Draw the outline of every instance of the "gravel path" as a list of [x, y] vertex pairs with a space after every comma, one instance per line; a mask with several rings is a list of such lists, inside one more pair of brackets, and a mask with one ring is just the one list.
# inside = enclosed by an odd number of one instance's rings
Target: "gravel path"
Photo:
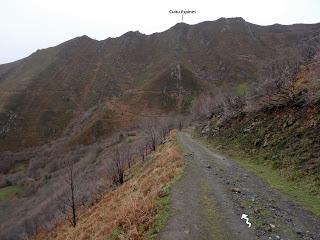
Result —
[[[158, 237], [162, 240], [185, 240], [192, 239], [196, 240], [207, 239], [242, 239], [246, 240], [257, 239], [290, 239], [320, 240], [320, 219], [302, 209], [279, 192], [270, 188], [252, 173], [242, 168], [235, 162], [211, 151], [186, 133], [180, 132], [177, 137], [184, 150], [186, 165], [184, 173], [180, 180], [173, 186], [171, 198], [171, 215], [165, 227]], [[244, 219], [241, 219], [242, 214], [247, 214], [252, 225], [249, 229]]]

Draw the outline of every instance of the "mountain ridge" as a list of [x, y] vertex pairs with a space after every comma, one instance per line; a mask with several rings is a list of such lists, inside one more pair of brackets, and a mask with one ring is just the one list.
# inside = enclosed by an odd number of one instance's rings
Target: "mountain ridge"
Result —
[[[258, 72], [261, 65], [266, 65], [279, 57], [291, 52], [303, 51], [305, 45], [309, 46], [310, 41], [319, 42], [320, 24], [283, 26], [274, 25], [268, 26], [261, 26], [249, 23], [241, 18], [221, 18], [215, 21], [208, 21], [192, 25], [179, 23], [163, 32], [146, 35], [136, 31], [130, 31], [118, 37], [98, 41], [84, 35], [46, 49], [39, 50], [28, 57], [12, 63], [0, 65], [0, 126], [5, 126], [5, 133], [1, 129], [0, 150], [16, 150], [22, 147], [36, 146], [59, 138], [69, 124], [94, 107], [98, 107], [96, 117], [107, 114], [110, 120], [124, 113], [114, 106], [103, 114], [98, 106], [122, 105], [126, 109], [134, 108], [138, 116], [143, 111], [182, 111], [181, 106], [191, 102], [194, 95], [169, 95], [164, 92], [166, 86], [156, 92], [149, 86], [157, 86], [151, 82], [170, 77], [170, 71], [175, 71], [173, 65], [180, 66], [196, 78], [196, 85], [205, 86], [204, 89], [215, 91], [220, 88], [236, 89], [239, 84], [247, 85], [258, 81]], [[123, 94], [129, 90], [137, 93], [132, 99], [124, 101]], [[152, 108], [145, 109], [140, 107], [143, 101]], [[102, 129], [117, 129], [103, 124]], [[84, 129], [93, 124], [84, 123]], [[160, 102], [151, 104], [153, 98]], [[89, 130], [91, 136], [97, 130]], [[103, 131], [102, 136], [112, 133]], [[185, 92], [177, 87], [175, 91]], [[12, 114], [16, 115], [13, 121]], [[177, 107], [179, 101], [182, 105]]]
[[120, 35], [121, 36], [112, 37], [108, 37], [104, 39], [99, 40], [92, 38], [87, 35], [78, 36], [65, 41], [58, 44], [54, 46], [52, 46], [45, 48], [39, 49], [27, 56], [16, 60], [14, 61], [0, 64], [0, 67], [17, 62], [18, 62], [27, 58], [40, 51], [45, 50], [52, 48], [57, 47], [67, 42], [74, 40], [84, 38], [82, 39], [87, 39], [92, 40], [98, 42], [102, 42], [111, 39], [117, 39], [132, 33], [138, 33], [141, 35], [146, 36], [150, 36], [163, 33], [169, 31], [169, 30], [181, 25], [187, 26], [189, 27], [196, 26], [204, 24], [209, 24], [215, 22], [223, 22], [221, 21], [228, 22], [234, 20], [247, 23], [255, 26], [262, 27], [268, 27], [272, 28], [274, 27], [279, 28], [303, 26], [319, 26], [320, 24], [319, 22], [315, 23], [304, 23], [284, 24], [276, 23], [272, 24], [264, 25], [255, 24], [250, 22], [247, 22], [244, 18], [240, 17], [232, 17], [228, 18], [224, 17], [220, 17], [219, 19], [213, 20], [204, 21], [197, 23], [193, 24], [189, 24], [184, 22], [179, 22], [177, 23], [173, 26], [165, 30], [160, 32], [156, 32], [148, 34], [143, 33], [138, 30], [133, 31], [131, 30]]

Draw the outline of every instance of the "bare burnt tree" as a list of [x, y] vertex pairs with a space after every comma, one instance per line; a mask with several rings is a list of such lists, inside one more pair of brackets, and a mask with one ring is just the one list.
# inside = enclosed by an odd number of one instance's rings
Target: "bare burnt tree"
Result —
[[77, 224], [77, 203], [76, 196], [77, 186], [75, 178], [75, 163], [74, 159], [70, 159], [64, 163], [66, 171], [65, 179], [65, 183], [67, 184], [66, 192], [65, 193], [66, 195], [62, 197], [62, 204], [61, 209], [62, 213], [64, 213], [67, 219], [71, 224], [75, 228]]
[[124, 143], [126, 144], [122, 145], [121, 149], [123, 161], [126, 163], [128, 168], [131, 168], [131, 163], [132, 165], [134, 155], [131, 145], [127, 143]]
[[113, 151], [111, 160], [110, 161], [107, 169], [108, 173], [108, 174], [111, 178], [113, 183], [116, 185], [122, 185], [124, 182], [124, 177], [125, 167], [126, 161], [125, 163], [124, 155], [120, 148], [117, 145]]
[[145, 161], [145, 156], [146, 158], [145, 151], [145, 145], [143, 144], [144, 145], [140, 145], [137, 147], [137, 151], [139, 155], [140, 156], [142, 161]]
[[292, 104], [296, 102], [298, 94], [297, 84], [299, 69], [300, 71], [301, 62], [297, 60], [291, 61], [276, 61], [269, 67], [265, 69], [264, 73], [265, 77], [261, 84], [259, 85], [257, 90], [258, 94], [262, 97], [261, 100], [270, 105], [275, 105]]
[[187, 114], [189, 115], [180, 115], [176, 116], [174, 120], [174, 124], [173, 129], [178, 129], [176, 130], [182, 131], [183, 128], [189, 125], [189, 123], [193, 120], [190, 118], [192, 118], [191, 114]]
[[147, 152], [148, 148], [146, 139], [141, 139], [138, 143], [137, 141], [136, 147], [136, 151], [139, 156], [140, 156], [142, 161], [146, 161], [145, 160], [147, 156]]
[[191, 113], [193, 117], [193, 119], [198, 120], [203, 120], [209, 118], [212, 112], [212, 108], [214, 105], [214, 98], [211, 96], [207, 94], [201, 94], [200, 96], [195, 99], [192, 103], [190, 110]]
[[304, 62], [308, 62], [309, 61], [319, 52], [320, 48], [320, 37], [319, 33], [313, 33], [315, 34], [308, 39], [302, 42], [299, 47], [300, 51], [299, 53], [302, 57], [302, 59]]
[[145, 157], [147, 157], [149, 152], [150, 146], [150, 145], [147, 141], [144, 146], [145, 152]]
[[164, 142], [166, 138], [170, 132], [172, 128], [171, 122], [173, 121], [168, 117], [165, 118], [162, 118], [159, 122], [159, 131], [161, 142]]
[[159, 125], [158, 124], [159, 122], [157, 118], [151, 118], [146, 120], [144, 125], [146, 134], [147, 134], [148, 139], [151, 150], [154, 151], [156, 150], [157, 142], [158, 144], [159, 128], [158, 130]]
[[209, 119], [213, 117], [213, 115], [220, 114], [222, 114], [226, 109], [230, 111], [232, 109], [236, 109], [236, 107], [232, 107], [236, 104], [234, 103], [239, 103], [240, 99], [242, 103], [242, 100], [243, 96], [239, 96], [239, 97], [231, 93], [226, 94], [226, 93], [221, 91], [213, 95], [207, 94], [203, 94], [194, 100], [191, 106], [190, 110], [191, 116], [193, 120], [202, 120]]
[[154, 152], [156, 150], [157, 142], [157, 135], [158, 135], [157, 133], [156, 126], [150, 126], [148, 130], [151, 143], [151, 147]]
[[181, 121], [179, 121], [178, 126], [179, 131], [182, 131], [183, 127], [183, 122]]
[[222, 104], [223, 106], [223, 114], [225, 117], [237, 115], [243, 112], [246, 102], [246, 96], [239, 96], [235, 94], [229, 93], [230, 94], [225, 93], [223, 96]]

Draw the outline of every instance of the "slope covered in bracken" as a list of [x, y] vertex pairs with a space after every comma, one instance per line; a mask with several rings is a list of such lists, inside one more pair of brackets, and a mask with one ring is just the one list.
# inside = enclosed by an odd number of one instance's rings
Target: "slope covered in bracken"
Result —
[[130, 170], [126, 181], [123, 185], [104, 195], [99, 201], [89, 208], [85, 210], [80, 216], [76, 228], [74, 228], [67, 222], [63, 222], [59, 224], [50, 232], [41, 232], [33, 238], [34, 240], [51, 239], [71, 240], [72, 239], [94, 239], [98, 240], [111, 239], [145, 239], [154, 235], [164, 222], [167, 215], [168, 193], [168, 188], [174, 179], [178, 176], [181, 171], [182, 165], [182, 153], [177, 144], [176, 139], [176, 135], [173, 131], [165, 144], [158, 149], [158, 151], [151, 155], [146, 162], [139, 163]]

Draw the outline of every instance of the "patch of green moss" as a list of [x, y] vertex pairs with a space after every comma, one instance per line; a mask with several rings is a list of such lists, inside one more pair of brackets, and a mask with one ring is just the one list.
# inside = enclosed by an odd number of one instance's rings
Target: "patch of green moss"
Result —
[[208, 192], [209, 187], [206, 183], [202, 183], [202, 191], [203, 195], [202, 195], [200, 200], [202, 205], [204, 209], [204, 213], [207, 219], [207, 225], [208, 231], [212, 237], [212, 238], [217, 239], [228, 239], [225, 230], [221, 224], [223, 221], [222, 217], [220, 214], [216, 203], [212, 197], [209, 197], [209, 193]]
[[155, 201], [157, 212], [154, 223], [153, 223], [146, 234], [146, 239], [156, 239], [156, 238], [158, 234], [165, 225], [169, 216], [170, 216], [169, 206], [170, 200], [169, 195], [170, 189], [171, 188], [167, 187], [166, 188], [162, 190], [167, 194], [167, 196], [161, 197], [156, 198]]
[[13, 165], [14, 166], [10, 169], [10, 173], [17, 173], [15, 172], [25, 171], [25, 170], [28, 166], [28, 161], [22, 161], [24, 162], [19, 162]]
[[186, 112], [189, 108], [192, 102], [193, 98], [193, 96], [192, 95], [188, 95], [186, 96], [185, 96], [181, 105], [181, 106], [180, 112]]
[[248, 84], [246, 83], [241, 83], [240, 85], [239, 83], [236, 87], [235, 91], [238, 96], [245, 96], [248, 92]]
[[115, 229], [112, 233], [109, 239], [108, 237], [106, 240], [114, 240], [123, 239], [120, 237], [124, 235], [124, 233], [123, 229], [118, 227], [118, 228]]
[[0, 188], [0, 201], [2, 201], [12, 198], [12, 197], [20, 195], [23, 191], [23, 188], [19, 186], [6, 186], [8, 187]]

